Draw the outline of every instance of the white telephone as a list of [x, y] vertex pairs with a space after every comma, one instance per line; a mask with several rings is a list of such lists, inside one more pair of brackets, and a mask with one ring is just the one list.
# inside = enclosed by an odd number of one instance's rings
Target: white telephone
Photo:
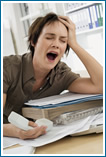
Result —
[[[29, 120], [24, 117], [13, 111], [12, 111], [9, 116], [8, 119], [9, 122], [19, 128], [25, 130], [29, 130], [34, 128], [28, 125], [29, 121]], [[36, 120], [35, 124], [36, 123], [37, 123], [39, 127], [40, 126], [42, 125], [47, 126], [46, 132], [47, 131], [51, 130], [53, 126], [53, 122], [45, 118], [40, 119]]]
[[12, 111], [9, 116], [8, 119], [9, 122], [19, 128], [23, 130], [27, 130], [32, 129], [34, 128], [28, 125], [29, 121], [30, 120], [28, 120], [22, 116], [17, 113], [13, 111]]

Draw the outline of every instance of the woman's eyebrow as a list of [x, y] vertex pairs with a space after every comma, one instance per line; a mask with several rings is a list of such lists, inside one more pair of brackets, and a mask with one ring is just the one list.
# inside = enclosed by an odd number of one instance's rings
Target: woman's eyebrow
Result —
[[[49, 35], [54, 36], [57, 34], [51, 33], [45, 33], [45, 35]], [[69, 37], [65, 36], [59, 36], [62, 38], [66, 38], [67, 39]]]

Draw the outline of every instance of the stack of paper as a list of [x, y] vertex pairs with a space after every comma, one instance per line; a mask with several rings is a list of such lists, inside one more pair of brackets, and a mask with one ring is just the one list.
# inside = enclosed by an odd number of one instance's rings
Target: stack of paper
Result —
[[38, 137], [38, 138], [30, 140], [31, 139], [26, 140], [22, 140], [17, 138], [4, 137], [3, 140], [3, 141], [6, 140], [11, 141], [11, 143], [16, 144], [16, 143], [19, 144], [29, 146], [37, 147], [42, 146], [46, 144], [51, 143], [60, 139], [68, 135], [72, 135], [76, 133], [79, 133], [84, 131], [89, 130], [89, 128], [93, 125], [103, 125], [103, 113], [101, 113], [99, 114], [90, 116], [83, 119], [79, 120], [76, 121], [66, 125], [62, 125], [54, 126], [52, 130], [47, 132], [46, 134]]
[[25, 105], [22, 109], [22, 113], [24, 117], [31, 118], [35, 120], [41, 118], [47, 118], [51, 120], [52, 120], [63, 113], [68, 112], [76, 111], [80, 110], [84, 109], [83, 110], [91, 108], [103, 106], [103, 95], [99, 94], [95, 95], [85, 94], [65, 93], [66, 94], [52, 96], [40, 99], [34, 100], [30, 100], [29, 102], [25, 103]]

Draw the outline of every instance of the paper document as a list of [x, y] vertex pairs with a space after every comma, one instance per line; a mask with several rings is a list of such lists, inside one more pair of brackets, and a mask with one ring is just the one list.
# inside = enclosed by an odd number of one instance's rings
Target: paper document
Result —
[[31, 100], [25, 103], [26, 105], [37, 106], [42, 106], [50, 104], [55, 104], [71, 101], [76, 101], [76, 103], [83, 100], [84, 101], [95, 100], [96, 98], [96, 100], [101, 98], [102, 100], [103, 96], [104, 95], [98, 94], [94, 95], [86, 94], [81, 94], [71, 93], [69, 92], [64, 94], [52, 96], [44, 98], [33, 100]]
[[[3, 148], [6, 148], [17, 144], [17, 141], [14, 141], [14, 143], [11, 136], [11, 140], [8, 140], [8, 137], [3, 137]], [[13, 137], [13, 139], [14, 139], [14, 138]]]
[[37, 149], [31, 146], [19, 146], [15, 148], [5, 149], [3, 150], [3, 154], [13, 154], [11, 155], [16, 154], [34, 154], [35, 153], [35, 149]]
[[[38, 137], [38, 138], [30, 140], [22, 140], [17, 138], [13, 138], [5, 137], [2, 139], [4, 140], [4, 138], [5, 138], [9, 141], [12, 141], [10, 142], [17, 144], [15, 143], [19, 144], [29, 146], [37, 147], [42, 146], [49, 143], [56, 141], [68, 135], [84, 131], [88, 130], [94, 121], [95, 122], [97, 120], [99, 121], [98, 124], [103, 124], [102, 118], [100, 117], [103, 117], [103, 113], [101, 113], [99, 114], [90, 116], [83, 119], [79, 120], [76, 121], [66, 125], [62, 125], [54, 126], [52, 130], [47, 132], [46, 134]], [[101, 119], [100, 121], [98, 120]]]

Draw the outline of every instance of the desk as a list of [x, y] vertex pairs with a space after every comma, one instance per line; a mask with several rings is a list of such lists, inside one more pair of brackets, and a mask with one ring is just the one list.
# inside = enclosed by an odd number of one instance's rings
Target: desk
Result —
[[103, 154], [103, 134], [101, 133], [99, 134], [92, 134], [83, 136], [73, 137], [69, 136], [65, 137], [62, 139], [47, 145], [36, 148], [36, 150], [35, 154]]
[[[35, 154], [44, 154], [42, 155], [49, 154], [79, 154], [77, 155], [82, 154], [103, 154], [103, 134], [101, 133], [99, 134], [92, 134], [81, 136], [75, 137], [67, 136], [55, 142], [39, 147], [36, 148]], [[19, 145], [15, 145], [10, 147], [11, 148], [19, 147]], [[8, 147], [7, 149], [9, 149]]]

